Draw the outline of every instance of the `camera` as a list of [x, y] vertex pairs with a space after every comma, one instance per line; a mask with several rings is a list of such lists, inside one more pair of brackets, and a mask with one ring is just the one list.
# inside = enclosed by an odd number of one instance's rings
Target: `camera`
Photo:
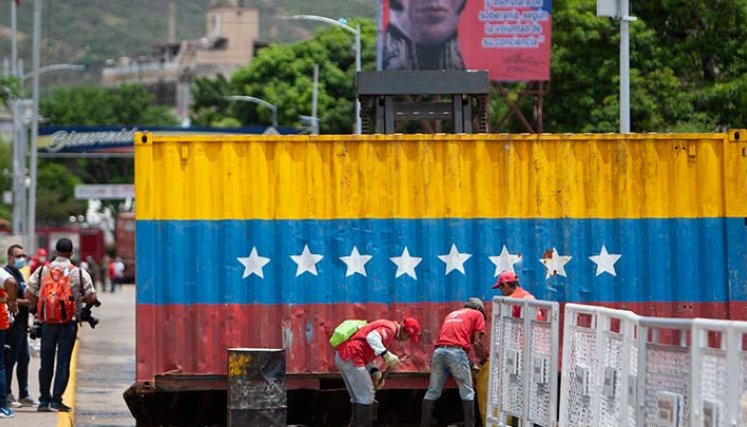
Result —
[[92, 315], [92, 308], [101, 306], [101, 302], [97, 299], [92, 304], [90, 303], [86, 304], [81, 310], [80, 319], [81, 323], [84, 322], [88, 322], [89, 326], [94, 330], [96, 326], [99, 322], [99, 319], [98, 319]]
[[32, 326], [30, 329], [29, 337], [32, 339], [36, 339], [41, 337], [42, 333], [41, 328], [41, 323], [39, 319], [35, 318]]

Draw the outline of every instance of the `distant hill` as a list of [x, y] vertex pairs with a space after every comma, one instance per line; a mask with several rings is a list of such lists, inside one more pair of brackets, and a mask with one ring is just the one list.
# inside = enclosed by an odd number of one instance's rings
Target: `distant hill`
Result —
[[[164, 0], [43, 0], [43, 29], [44, 43], [42, 53], [43, 63], [71, 62], [91, 64], [100, 63], [106, 59], [149, 52], [153, 46], [166, 42], [168, 1]], [[285, 41], [301, 36], [304, 32], [286, 31], [274, 32], [270, 30], [274, 21], [273, 16], [302, 13], [323, 15], [334, 18], [375, 17], [376, 0], [244, 0], [245, 5], [258, 7], [262, 12], [262, 35], [272, 41]], [[205, 16], [210, 0], [178, 0], [178, 39], [192, 39], [205, 36]], [[22, 0], [19, 9], [20, 52], [28, 71], [31, 62], [32, 0]], [[7, 0], [0, 3], [0, 61], [10, 56], [10, 6]]]

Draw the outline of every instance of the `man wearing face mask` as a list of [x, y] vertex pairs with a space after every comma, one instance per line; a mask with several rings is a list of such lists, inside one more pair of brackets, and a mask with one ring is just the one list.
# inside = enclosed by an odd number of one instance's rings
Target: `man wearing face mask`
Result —
[[[14, 277], [18, 285], [19, 291], [17, 300], [18, 310], [14, 323], [8, 331], [8, 343], [10, 347], [9, 356], [5, 358], [6, 390], [8, 397], [8, 403], [11, 407], [34, 406], [38, 404], [29, 394], [28, 383], [28, 369], [30, 358], [28, 339], [28, 326], [30, 301], [23, 297], [26, 286], [26, 278], [23, 273], [27, 264], [27, 256], [23, 248], [19, 245], [11, 245], [7, 251], [7, 264], [4, 269]], [[17, 362], [16, 374], [18, 381], [18, 400], [15, 399], [11, 391], [11, 387], [13, 375], [13, 369]]]
[[460, 50], [457, 31], [459, 17], [465, 6], [467, 0], [390, 0], [390, 21], [385, 32], [383, 44], [383, 70], [425, 70], [466, 69]]

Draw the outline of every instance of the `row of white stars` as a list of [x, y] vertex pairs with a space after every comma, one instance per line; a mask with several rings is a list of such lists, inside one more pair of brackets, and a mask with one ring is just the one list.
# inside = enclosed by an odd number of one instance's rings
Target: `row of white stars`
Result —
[[[306, 244], [301, 254], [289, 256], [297, 266], [296, 277], [306, 273], [318, 276], [316, 265], [325, 257], [319, 254], [313, 254]], [[255, 274], [264, 279], [263, 269], [272, 259], [258, 255], [257, 248], [253, 247], [248, 257], [238, 257], [237, 259], [244, 267], [243, 279]], [[367, 277], [365, 265], [372, 259], [372, 255], [364, 255], [359, 253], [358, 249], [354, 246], [350, 254], [338, 258], [347, 265], [346, 278], [358, 274]], [[405, 274], [417, 280], [415, 269], [422, 261], [421, 257], [411, 256], [406, 246], [400, 256], [389, 258], [397, 267], [395, 279]], [[464, 263], [473, 256], [468, 253], [460, 253], [456, 245], [452, 244], [450, 253], [437, 256], [445, 265], [445, 276], [456, 270], [465, 275]], [[552, 252], [539, 260], [545, 267], [547, 271], [547, 278], [557, 275], [566, 277], [565, 266], [573, 257], [559, 255], [557, 249], [553, 248]], [[616, 277], [615, 263], [621, 258], [621, 254], [610, 254], [603, 244], [599, 255], [588, 257], [597, 266], [596, 276], [606, 273]], [[522, 254], [511, 254], [504, 244], [501, 253], [497, 256], [489, 256], [490, 261], [496, 266], [494, 278], [504, 271], [515, 272], [514, 265], [522, 260]]]

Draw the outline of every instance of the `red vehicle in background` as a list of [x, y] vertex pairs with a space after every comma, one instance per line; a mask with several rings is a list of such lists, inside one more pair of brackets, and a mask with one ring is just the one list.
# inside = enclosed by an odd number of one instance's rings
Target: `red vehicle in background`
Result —
[[80, 260], [86, 260], [90, 255], [99, 266], [102, 262], [106, 253], [105, 238], [104, 229], [96, 228], [68, 227], [49, 227], [44, 226], [36, 228], [37, 242], [37, 247], [46, 249], [48, 254], [53, 254], [56, 241], [64, 237], [69, 238], [73, 243], [75, 250], [73, 259]]
[[121, 258], [125, 266], [123, 281], [125, 283], [135, 283], [135, 216], [134, 212], [124, 212], [117, 215], [115, 227], [115, 256]]

